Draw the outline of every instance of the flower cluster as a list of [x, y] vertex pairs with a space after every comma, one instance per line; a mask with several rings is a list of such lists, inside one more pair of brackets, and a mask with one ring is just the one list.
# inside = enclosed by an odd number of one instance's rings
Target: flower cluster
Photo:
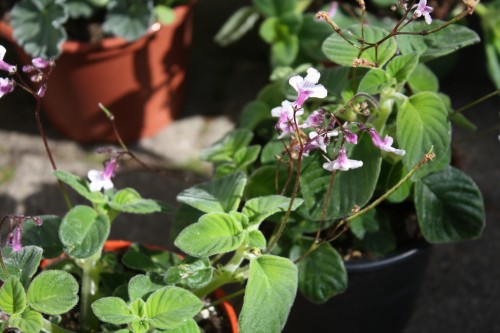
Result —
[[[306, 77], [296, 76], [290, 78], [289, 83], [297, 92], [297, 99], [293, 102], [286, 100], [282, 102], [281, 106], [271, 109], [271, 115], [278, 118], [276, 128], [279, 133], [278, 140], [290, 136], [292, 143], [290, 147], [292, 152], [300, 153], [292, 156], [309, 156], [312, 150], [318, 149], [322, 151], [327, 162], [323, 164], [323, 168], [329, 171], [337, 170], [346, 171], [350, 169], [358, 168], [364, 165], [362, 161], [348, 159], [345, 143], [358, 144], [358, 134], [353, 131], [367, 132], [370, 136], [375, 147], [385, 151], [403, 156], [406, 151], [392, 147], [394, 140], [391, 136], [387, 135], [382, 139], [380, 135], [375, 128], [368, 128], [364, 124], [356, 122], [340, 122], [336, 116], [323, 109], [314, 111], [301, 123], [300, 118], [304, 113], [303, 105], [309, 97], [323, 98], [327, 97], [327, 90], [323, 85], [319, 84], [320, 74], [315, 68], [308, 68]], [[340, 142], [337, 152], [337, 159], [331, 160], [325, 156], [328, 144]], [[309, 130], [308, 135], [302, 130]]]
[[[44, 97], [47, 87], [47, 82], [51, 72], [55, 64], [53, 60], [45, 60], [41, 58], [34, 58], [31, 65], [23, 66], [22, 71], [29, 76], [30, 80], [36, 88], [36, 92], [32, 93], [39, 97]], [[10, 75], [18, 74], [17, 66], [6, 63], [3, 59], [6, 53], [6, 50], [4, 46], [0, 45], [0, 71], [5, 71]], [[9, 78], [0, 78], [0, 98], [13, 91], [16, 85], [16, 80]], [[30, 87], [24, 87], [26, 90], [31, 91]]]

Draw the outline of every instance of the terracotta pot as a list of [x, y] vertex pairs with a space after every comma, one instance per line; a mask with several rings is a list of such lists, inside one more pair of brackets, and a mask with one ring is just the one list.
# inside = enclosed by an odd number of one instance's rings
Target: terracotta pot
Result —
[[[232, 305], [228, 302], [222, 302], [219, 306], [221, 307], [228, 321], [228, 323], [231, 329], [231, 333], [239, 333], [238, 323], [238, 319], [234, 309]], [[103, 252], [115, 252], [124, 251], [130, 247], [133, 243], [128, 241], [120, 240], [107, 240], [103, 248]], [[226, 296], [221, 289], [216, 289], [212, 294], [215, 299], [220, 299]], [[40, 267], [43, 268], [50, 264], [60, 259], [56, 258], [54, 259], [43, 259], [41, 263]], [[157, 246], [147, 246], [152, 249], [164, 250], [164, 248]]]
[[[110, 122], [97, 105], [101, 102], [114, 113], [118, 129], [123, 139], [128, 142], [153, 135], [170, 123], [181, 110], [184, 94], [184, 84], [188, 47], [191, 41], [192, 5], [175, 7], [175, 22], [167, 27], [156, 23], [147, 35], [131, 43], [119, 38], [108, 38], [98, 43], [84, 43], [69, 41], [63, 44], [63, 53], [56, 61], [56, 66], [50, 78], [46, 95], [42, 100], [42, 110], [54, 127], [67, 137], [82, 143], [99, 142], [117, 142]], [[0, 36], [13, 42], [12, 28], [4, 23], [0, 23]], [[30, 59], [20, 47], [16, 47], [19, 57], [23, 63], [30, 63]]]
[[377, 260], [346, 262], [346, 268], [348, 275], [348, 287], [346, 292], [332, 298], [323, 304], [314, 304], [306, 300], [302, 295], [298, 294], [292, 309], [286, 326], [283, 332], [290, 333], [311, 331], [312, 332], [330, 332], [357, 333], [371, 332], [398, 333], [402, 332], [412, 313], [414, 304], [418, 295], [430, 254], [430, 248], [426, 242], [418, 247]]

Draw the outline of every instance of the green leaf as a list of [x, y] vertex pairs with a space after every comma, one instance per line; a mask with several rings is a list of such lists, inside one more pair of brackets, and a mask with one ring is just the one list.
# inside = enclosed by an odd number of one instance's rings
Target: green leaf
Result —
[[[30, 278], [34, 275], [39, 267], [43, 251], [40, 247], [32, 246], [24, 246], [20, 251], [14, 252], [11, 247], [7, 247], [3, 248], [2, 253], [3, 261], [9, 276], [16, 276], [26, 289], [29, 284]], [[3, 269], [0, 269], [0, 279], [4, 282], [7, 278], [4, 274]]]
[[409, 54], [397, 56], [392, 59], [388, 64], [386, 70], [388, 75], [396, 79], [399, 84], [402, 84], [406, 82], [418, 64], [419, 60], [418, 54], [414, 53], [413, 54]]
[[[394, 165], [390, 169], [388, 174], [387, 181], [384, 185], [385, 191], [389, 190], [391, 188], [397, 184], [407, 173], [402, 162], [399, 162]], [[398, 203], [403, 201], [407, 199], [411, 192], [412, 184], [411, 180], [407, 180], [394, 192], [387, 198], [388, 201], [394, 203]]]
[[199, 333], [201, 332], [199, 327], [195, 320], [191, 319], [189, 319], [185, 324], [176, 328], [172, 330], [169, 330], [168, 333]]
[[271, 108], [265, 103], [261, 101], [252, 101], [246, 104], [241, 112], [239, 121], [239, 125], [244, 128], [251, 130], [255, 130], [263, 121], [267, 120], [272, 119], [271, 112]]
[[438, 92], [439, 88], [439, 82], [437, 77], [426, 65], [419, 63], [410, 76], [408, 82], [409, 86], [415, 94], [423, 91]]
[[257, 10], [265, 16], [269, 17], [271, 16], [278, 17], [282, 16], [286, 14], [292, 13], [295, 11], [297, 4], [297, 0], [252, 0], [253, 4]]
[[39, 312], [32, 310], [28, 308], [23, 313], [13, 315], [9, 320], [9, 324], [13, 327], [19, 328], [21, 332], [28, 333], [39, 333], [42, 329], [43, 321], [43, 317]]
[[94, 8], [91, 3], [88, 2], [88, 0], [66, 0], [66, 2], [65, 6], [66, 6], [69, 17], [74, 18], [72, 19], [79, 18], [87, 18], [91, 17], [94, 12]]
[[127, 188], [121, 190], [116, 193], [111, 202], [109, 202], [109, 206], [115, 210], [121, 212], [140, 214], [148, 214], [156, 212], [162, 212], [170, 210], [170, 209], [154, 200], [142, 198], [139, 193], [135, 190], [131, 188]]
[[374, 232], [367, 232], [361, 240], [360, 248], [373, 255], [378, 256], [383, 256], [388, 254], [396, 250], [396, 237], [388, 219], [378, 215], [373, 217], [372, 221], [366, 223], [378, 224], [378, 229]]
[[38, 226], [31, 220], [26, 221], [23, 226], [22, 242], [23, 246], [32, 245], [40, 246], [43, 250], [43, 257], [49, 259], [58, 257], [63, 252], [63, 246], [58, 236], [58, 232], [61, 221], [61, 218], [57, 216], [47, 215], [40, 216], [43, 222], [42, 226]]
[[259, 92], [257, 96], [257, 100], [266, 104], [269, 108], [269, 115], [271, 115], [271, 108], [281, 105], [282, 101], [286, 98], [284, 87], [284, 83], [280, 81], [276, 81], [278, 82], [273, 82], [263, 87]]
[[279, 66], [284, 66], [291, 65], [296, 58], [299, 50], [299, 41], [298, 36], [289, 34], [288, 35], [282, 36], [271, 44], [271, 57], [272, 63], [274, 67]]
[[331, 33], [331, 27], [323, 22], [316, 20], [314, 13], [305, 13], [303, 16], [303, 21], [301, 29], [299, 33], [299, 42], [300, 52], [305, 54], [309, 57], [317, 62], [325, 62], [327, 59], [323, 52], [320, 52], [322, 43]]
[[0, 309], [4, 312], [11, 315], [23, 312], [26, 307], [26, 302], [27, 302], [25, 290], [17, 276], [11, 276], [4, 282], [0, 290]]
[[150, 326], [147, 320], [141, 319], [135, 319], [131, 324], [130, 322], [130, 327], [131, 327], [134, 333], [145, 333], [149, 331], [150, 327]]
[[383, 88], [388, 84], [389, 76], [384, 70], [378, 68], [374, 68], [369, 71], [361, 80], [358, 88], [358, 92], [362, 92], [373, 95], [380, 93]]
[[57, 170], [53, 172], [55, 177], [69, 186], [75, 190], [79, 194], [88, 200], [93, 203], [98, 204], [106, 203], [106, 199], [102, 192], [91, 192], [89, 188], [88, 182], [87, 182], [82, 178], [65, 171]]
[[44, 271], [34, 278], [27, 292], [28, 302], [31, 308], [42, 313], [52, 315], [58, 315], [69, 311], [77, 304], [79, 287], [75, 278], [70, 274], [64, 271], [49, 270]]
[[188, 254], [195, 257], [207, 257], [216, 254], [229, 252], [237, 249], [242, 243], [245, 237], [242, 224], [231, 215], [226, 213], [209, 213], [202, 216], [197, 223], [189, 226], [181, 232], [175, 241], [175, 245]]
[[163, 287], [163, 285], [158, 284], [152, 281], [150, 277], [142, 274], [138, 274], [131, 279], [128, 284], [128, 294], [131, 301], [142, 298], [147, 295]]
[[95, 210], [87, 206], [78, 205], [72, 208], [64, 217], [61, 224], [59, 232], [59, 236], [67, 254], [75, 258], [84, 259], [89, 257], [101, 250], [105, 241], [108, 237], [110, 230], [110, 222], [107, 216], [102, 214], [98, 214]]
[[211, 146], [205, 149], [200, 152], [200, 159], [210, 162], [214, 163], [227, 162], [231, 162], [235, 153], [241, 148], [247, 146], [251, 141], [253, 137], [253, 133], [247, 129], [237, 129], [228, 133], [218, 141]]
[[152, 0], [113, 0], [108, 3], [106, 17], [103, 26], [104, 31], [111, 34], [125, 39], [129, 41], [135, 40], [145, 35], [154, 19], [154, 9]]
[[261, 249], [265, 249], [267, 245], [267, 241], [263, 233], [259, 230], [251, 230], [247, 235], [247, 240], [248, 246], [257, 248]]
[[[382, 43], [378, 48], [378, 56], [376, 56], [375, 48], [370, 48], [359, 55], [361, 45], [355, 37], [362, 38], [361, 25], [357, 24], [343, 29], [343, 33], [354, 46], [346, 42], [339, 34], [335, 33], [331, 34], [324, 42], [322, 46], [322, 50], [329, 60], [341, 65], [351, 67], [355, 58], [360, 58], [377, 64], [381, 66], [394, 56], [397, 50], [396, 40], [391, 38]], [[377, 42], [389, 34], [389, 32], [374, 26], [364, 25], [364, 40], [369, 43], [373, 43]]]
[[147, 314], [151, 324], [156, 328], [161, 330], [170, 329], [174, 329], [181, 326], [194, 317], [203, 308], [203, 302], [192, 293], [184, 289], [172, 286], [168, 286], [161, 289], [152, 294], [148, 299], [146, 303]]
[[134, 316], [129, 309], [125, 301], [120, 298], [116, 297], [105, 297], [99, 299], [92, 303], [91, 307], [94, 313], [101, 321], [117, 325], [127, 324], [132, 322], [134, 320]]
[[[317, 247], [312, 253], [301, 260], [298, 266], [299, 274], [299, 288], [306, 298], [315, 303], [323, 303], [332, 297], [343, 292], [347, 289], [347, 273], [341, 256], [328, 242]], [[298, 252], [293, 256], [298, 258], [311, 246], [311, 242], [305, 242], [291, 252]]]
[[471, 178], [459, 170], [449, 166], [444, 169], [429, 175], [416, 184], [414, 199], [417, 211], [417, 215], [422, 232], [425, 238], [432, 243], [439, 243], [455, 241], [478, 238], [482, 233], [485, 223], [485, 218], [484, 205], [480, 190]]
[[245, 186], [247, 181], [246, 177], [242, 172], [236, 173], [221, 177], [206, 183], [200, 184], [183, 191], [177, 197], [178, 201], [189, 205], [207, 213], [214, 212], [229, 212], [237, 209], [242, 197]]
[[[259, 168], [252, 173], [245, 191], [245, 198], [254, 198], [262, 196], [276, 195], [276, 193], [280, 193], [284, 187], [289, 175], [289, 171], [285, 164], [279, 167], [276, 165], [268, 165]], [[285, 194], [289, 194], [294, 183], [295, 177], [294, 171], [292, 170], [292, 175]], [[276, 177], [278, 177], [278, 183], [276, 188]]]
[[213, 270], [208, 258], [202, 258], [186, 257], [179, 265], [169, 268], [165, 275], [165, 282], [169, 284], [175, 284], [192, 290], [203, 287], [211, 281], [213, 274]]
[[410, 170], [422, 160], [432, 147], [436, 156], [434, 160], [426, 163], [413, 175], [413, 180], [417, 180], [432, 172], [443, 166], [441, 162], [448, 160], [451, 138], [451, 127], [448, 117], [448, 113], [444, 105], [439, 96], [434, 93], [426, 92], [422, 92], [411, 97], [403, 103], [398, 113], [397, 124], [397, 136], [400, 147], [406, 151], [403, 162], [406, 169]]
[[[290, 198], [278, 195], [271, 195], [269, 196], [259, 197], [251, 199], [246, 202], [244, 207], [242, 213], [249, 217], [249, 225], [258, 225], [268, 217], [276, 213], [280, 212], [284, 212], [288, 209], [290, 202]], [[294, 200], [294, 202], [291, 208], [292, 211], [296, 210], [303, 202], [303, 200], [299, 198]]]
[[268, 332], [270, 333], [277, 332], [281, 332], [286, 322], [291, 307], [295, 298], [298, 284], [298, 274], [297, 267], [293, 262], [286, 258], [269, 255], [263, 255], [250, 261], [250, 275], [248, 279], [243, 305], [239, 319], [240, 333]]
[[[421, 35], [401, 35], [397, 36], [397, 40], [399, 48], [402, 54], [419, 53], [421, 62], [425, 62], [451, 53], [459, 49], [480, 42], [478, 34], [466, 26], [458, 24], [452, 24], [442, 30], [425, 36]], [[434, 29], [445, 23], [439, 20], [433, 20], [432, 24], [428, 25], [423, 21], [419, 21], [413, 22], [405, 27], [402, 31], [407, 32], [419, 32]]]
[[139, 298], [131, 302], [129, 308], [131, 312], [135, 317], [140, 318], [142, 319], [146, 317], [146, 302]]
[[41, 57], [45, 59], [55, 58], [60, 55], [62, 48], [62, 44], [66, 39], [66, 33], [63, 24], [67, 21], [68, 17], [63, 0], [23, 0], [16, 3], [11, 12], [12, 16], [13, 35], [16, 40], [24, 49], [27, 53], [33, 57]]
[[251, 145], [253, 146], [243, 147], [236, 151], [234, 155], [234, 162], [239, 169], [242, 170], [250, 165], [257, 160], [258, 157], [260, 152], [261, 146], [257, 145]]
[[[332, 220], [341, 217], [350, 213], [355, 206], [364, 206], [372, 197], [380, 171], [381, 165], [381, 158], [379, 150], [373, 146], [370, 137], [366, 134], [362, 134], [359, 138], [357, 146], [346, 146], [348, 154], [350, 159], [359, 160], [363, 161], [363, 166], [356, 169], [345, 171], [337, 171], [326, 209], [326, 220]], [[312, 218], [317, 220], [321, 219], [324, 202], [330, 182], [331, 173], [322, 168], [324, 160], [321, 156], [315, 155], [303, 160], [300, 183], [302, 195], [307, 209]]]
[[233, 43], [238, 40], [246, 33], [252, 29], [259, 18], [259, 14], [253, 7], [247, 6], [243, 6], [233, 13], [229, 19], [228, 19], [217, 33], [214, 39], [218, 44], [222, 46], [226, 46]]
[[174, 23], [175, 19], [175, 10], [168, 6], [159, 4], [154, 6], [154, 15], [157, 20], [161, 23], [165, 25], [168, 25]]
[[167, 268], [172, 264], [175, 259], [175, 254], [166, 251], [155, 249], [150, 249], [145, 247], [138, 244], [134, 244], [129, 247], [125, 253], [122, 258], [122, 263], [127, 267], [131, 269], [145, 272], [149, 272], [162, 271]]

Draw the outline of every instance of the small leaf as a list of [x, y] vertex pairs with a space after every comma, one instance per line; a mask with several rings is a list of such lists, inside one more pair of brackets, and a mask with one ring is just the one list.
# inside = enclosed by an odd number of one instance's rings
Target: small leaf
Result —
[[146, 302], [147, 314], [151, 324], [156, 328], [161, 330], [174, 329], [179, 327], [186, 323], [186, 321], [192, 319], [203, 308], [203, 302], [192, 293], [184, 289], [172, 286], [167, 286], [157, 291], [150, 296]]
[[138, 299], [140, 299], [145, 296], [163, 287], [164, 286], [151, 281], [150, 277], [140, 274], [135, 276], [129, 281], [128, 286], [128, 294], [131, 301]]
[[253, 7], [247, 6], [243, 6], [233, 13], [229, 19], [228, 19], [217, 33], [214, 39], [218, 44], [222, 46], [226, 46], [233, 43], [238, 40], [246, 33], [252, 29], [259, 18], [259, 14]]
[[297, 266], [293, 262], [286, 258], [269, 255], [263, 255], [250, 261], [250, 275], [248, 279], [243, 305], [239, 319], [240, 333], [269, 332], [281, 332], [284, 326], [297, 292], [298, 280]]
[[396, 79], [399, 84], [402, 84], [406, 82], [418, 64], [419, 59], [418, 54], [414, 53], [413, 54], [409, 54], [397, 56], [392, 59], [388, 64], [386, 70], [388, 75]]
[[480, 190], [471, 178], [464, 173], [448, 165], [445, 169], [431, 174], [425, 177], [416, 185], [414, 198], [420, 227], [425, 238], [432, 243], [439, 243], [471, 239], [478, 238], [482, 233], [485, 223], [484, 205]]
[[27, 293], [29, 306], [37, 311], [47, 314], [54, 315], [58, 315], [69, 311], [78, 303], [78, 293], [79, 287], [75, 278], [70, 274], [64, 271], [47, 270], [42, 272], [32, 281]]
[[110, 232], [110, 222], [107, 216], [102, 214], [98, 214], [95, 210], [87, 206], [79, 205], [72, 208], [64, 217], [61, 224], [59, 232], [59, 236], [67, 254], [75, 258], [84, 259], [89, 257], [101, 250]]
[[134, 315], [130, 311], [126, 303], [121, 298], [115, 297], [105, 297], [99, 299], [92, 303], [91, 307], [94, 313], [101, 321], [117, 325], [128, 324], [134, 320]]
[[200, 184], [183, 191], [177, 197], [178, 201], [189, 205], [207, 213], [212, 212], [229, 212], [233, 210], [236, 210], [241, 200], [247, 180], [245, 175], [239, 172], [215, 179], [209, 182]]
[[130, 327], [131, 327], [134, 333], [145, 333], [149, 331], [150, 327], [150, 326], [147, 320], [141, 319], [137, 319], [130, 323]]
[[[16, 276], [25, 288], [28, 287], [30, 279], [36, 272], [39, 267], [43, 251], [40, 247], [32, 246], [24, 246], [20, 251], [14, 252], [11, 247], [5, 247], [2, 252], [3, 261], [9, 276]], [[4, 274], [3, 269], [0, 269], [0, 279], [4, 282], [7, 278]]]
[[129, 247], [125, 253], [122, 258], [122, 263], [127, 267], [131, 269], [145, 272], [149, 272], [162, 271], [172, 265], [175, 255], [166, 251], [155, 249], [150, 249], [145, 247], [138, 244], [134, 244]]
[[369, 94], [376, 94], [380, 93], [383, 88], [387, 85], [389, 78], [388, 74], [383, 70], [378, 68], [374, 68], [369, 71], [361, 80], [358, 88], [358, 92], [363, 92]]
[[129, 309], [130, 309], [132, 314], [136, 317], [141, 319], [146, 317], [146, 303], [141, 299], [139, 298], [130, 303]]
[[251, 130], [257, 129], [260, 124], [266, 120], [272, 119], [271, 112], [271, 108], [265, 103], [261, 101], [251, 101], [243, 107], [243, 109], [241, 112], [239, 122], [239, 126]]
[[436, 156], [434, 160], [426, 163], [413, 175], [413, 179], [416, 180], [441, 167], [442, 163], [448, 159], [451, 139], [451, 127], [448, 117], [448, 113], [444, 105], [439, 96], [434, 93], [427, 92], [423, 92], [412, 96], [404, 103], [398, 113], [397, 124], [397, 136], [400, 147], [406, 151], [403, 161], [404, 166], [407, 170], [411, 170], [425, 155], [433, 146], [433, 151]]
[[[321, 245], [309, 255], [304, 258], [298, 265], [299, 273], [299, 288], [306, 298], [315, 303], [323, 303], [332, 297], [343, 292], [347, 289], [347, 273], [341, 256], [328, 242]], [[304, 242], [300, 247], [295, 249], [296, 253], [295, 258], [303, 254], [310, 246], [312, 242]]]
[[115, 210], [121, 212], [140, 214], [148, 214], [156, 212], [164, 212], [169, 210], [165, 204], [161, 204], [154, 200], [142, 198], [138, 192], [131, 188], [127, 188], [121, 190], [116, 193], [111, 202], [109, 202], [109, 206]]
[[257, 160], [261, 147], [258, 145], [251, 145], [253, 146], [243, 147], [237, 151], [234, 155], [234, 162], [239, 169], [242, 170], [250, 165]]
[[58, 170], [53, 172], [55, 177], [69, 186], [79, 194], [88, 200], [93, 203], [98, 204], [106, 203], [106, 199], [101, 192], [91, 192], [89, 188], [89, 184], [82, 178], [65, 171]]
[[253, 133], [247, 129], [237, 129], [228, 133], [221, 139], [215, 143], [211, 146], [205, 149], [200, 152], [200, 159], [210, 162], [214, 163], [225, 162], [231, 162], [234, 155], [240, 148], [248, 146], [253, 137]]
[[43, 250], [43, 256], [48, 259], [57, 257], [62, 254], [63, 246], [59, 238], [58, 234], [61, 218], [57, 216], [49, 215], [38, 216], [43, 220], [42, 226], [38, 226], [31, 220], [26, 221], [23, 226], [22, 240], [22, 244], [26, 246], [29, 245], [35, 245], [41, 247]]
[[201, 332], [199, 327], [195, 320], [193, 319], [189, 319], [185, 324], [176, 328], [172, 330], [169, 330], [168, 333], [199, 333]]
[[5, 281], [0, 290], [0, 309], [6, 313], [11, 315], [25, 311], [27, 299], [25, 291], [18, 277], [12, 276]]
[[297, 4], [297, 0], [253, 0], [253, 4], [257, 10], [265, 16], [272, 16], [279, 17], [289, 13], [293, 13], [295, 10]]
[[366, 213], [353, 220], [350, 224], [349, 228], [356, 238], [363, 239], [366, 233], [370, 233], [377, 232], [380, 227], [376, 220], [376, 215], [375, 217], [376, 212], [375, 210], [371, 210]]
[[111, 0], [107, 7], [107, 12], [103, 28], [104, 31], [111, 34], [125, 39], [129, 41], [135, 40], [145, 35], [154, 19], [154, 9], [152, 0]]
[[[269, 195], [271, 196], [266, 196], [254, 198], [247, 201], [242, 211], [242, 213], [249, 217], [249, 225], [258, 225], [268, 217], [276, 213], [280, 212], [284, 212], [288, 209], [290, 202], [290, 198], [278, 195]], [[291, 208], [291, 212], [295, 210], [303, 203], [303, 199], [295, 199], [293, 204]]]
[[272, 62], [274, 66], [282, 66], [291, 65], [296, 58], [298, 54], [299, 48], [299, 38], [295, 35], [286, 35], [273, 42], [271, 46], [271, 56]]
[[367, 232], [362, 239], [360, 246], [363, 250], [376, 256], [383, 256], [395, 251], [396, 249], [396, 237], [388, 219], [378, 215], [370, 222], [378, 224], [378, 229], [374, 232]]
[[38, 312], [28, 308], [23, 312], [12, 316], [9, 321], [9, 324], [13, 327], [20, 328], [21, 332], [28, 333], [37, 333], [41, 331], [43, 323], [43, 319], [42, 315]]
[[259, 230], [253, 230], [248, 233], [248, 239], [247, 241], [249, 246], [254, 247], [261, 249], [265, 249], [267, 242], [265, 237], [263, 233]]
[[165, 275], [165, 282], [169, 284], [175, 284], [193, 290], [207, 285], [212, 279], [213, 273], [213, 269], [208, 258], [202, 258], [186, 257], [179, 265], [169, 268]]
[[[397, 50], [397, 46], [394, 38], [390, 38], [381, 44], [378, 48], [378, 52], [375, 52], [375, 48], [371, 48], [359, 55], [361, 44], [356, 38], [361, 38], [362, 34], [361, 25], [357, 24], [344, 29], [343, 32], [354, 46], [346, 42], [339, 34], [335, 33], [331, 34], [324, 42], [322, 46], [322, 50], [328, 59], [340, 65], [351, 67], [355, 58], [360, 58], [376, 64], [380, 67], [393, 57]], [[373, 43], [377, 42], [389, 34], [389, 32], [374, 26], [364, 25], [364, 40], [369, 43]]]
[[189, 226], [181, 232], [175, 241], [175, 245], [188, 254], [195, 257], [207, 257], [216, 254], [229, 252], [237, 249], [242, 243], [245, 237], [242, 224], [231, 215], [226, 213], [210, 213], [202, 216], [197, 223]]
[[60, 55], [62, 49], [62, 45], [67, 36], [63, 25], [68, 19], [64, 1], [60, 0], [23, 0], [16, 3], [11, 12], [12, 16], [11, 23], [14, 29], [13, 34], [15, 39], [24, 49], [27, 53], [33, 57], [41, 57], [45, 59], [49, 59], [54, 58]]

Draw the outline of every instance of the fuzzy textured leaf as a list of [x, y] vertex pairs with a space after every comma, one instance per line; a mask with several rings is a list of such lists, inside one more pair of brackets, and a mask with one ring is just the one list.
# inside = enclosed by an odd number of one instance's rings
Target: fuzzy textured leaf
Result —
[[200, 152], [200, 159], [210, 162], [214, 163], [227, 162], [231, 162], [235, 153], [241, 148], [247, 146], [251, 141], [253, 137], [253, 133], [247, 129], [235, 129], [225, 135], [211, 146], [205, 149]]
[[26, 246], [31, 245], [40, 246], [43, 250], [43, 254], [44, 258], [54, 258], [60, 256], [63, 250], [63, 246], [58, 236], [58, 232], [61, 221], [60, 217], [52, 215], [43, 215], [39, 216], [43, 222], [43, 226], [38, 226], [31, 220], [26, 221], [23, 226], [22, 240], [22, 244]]
[[250, 275], [247, 284], [243, 303], [243, 307], [239, 319], [240, 333], [276, 333], [281, 332], [286, 322], [291, 307], [296, 295], [298, 283], [298, 272], [297, 267], [293, 262], [286, 258], [269, 255], [264, 255], [252, 260], [250, 264]]
[[91, 192], [89, 188], [89, 184], [85, 180], [78, 176], [72, 174], [68, 172], [60, 170], [53, 171], [54, 176], [75, 190], [79, 194], [88, 200], [93, 203], [99, 204], [106, 203], [106, 199], [101, 192]]
[[[358, 40], [354, 36], [361, 38], [362, 34], [361, 25], [357, 24], [343, 29], [343, 33], [355, 46], [348, 43], [337, 33], [332, 34], [323, 42], [322, 49], [328, 59], [340, 65], [351, 67], [355, 58], [363, 59], [376, 64], [380, 67], [393, 57], [397, 50], [396, 42], [393, 37], [387, 40], [379, 46], [377, 56], [374, 47], [365, 51], [360, 55], [360, 50], [358, 47], [362, 46]], [[371, 43], [375, 43], [390, 33], [383, 29], [373, 26], [365, 25], [364, 30], [364, 41]]]
[[184, 289], [172, 286], [167, 286], [157, 291], [150, 296], [146, 302], [146, 306], [147, 314], [151, 324], [157, 329], [166, 330], [174, 329], [179, 327], [186, 323], [186, 321], [192, 319], [203, 308], [203, 302], [196, 296], [192, 293]]
[[134, 316], [129, 309], [125, 301], [118, 297], [106, 297], [98, 299], [91, 306], [94, 313], [101, 321], [117, 325], [128, 324], [134, 320]]
[[482, 233], [485, 223], [485, 216], [484, 205], [480, 190], [471, 178], [459, 170], [449, 166], [440, 171], [429, 175], [416, 184], [414, 200], [416, 205], [418, 219], [424, 237], [431, 243], [439, 243], [478, 238]]
[[26, 307], [26, 293], [24, 288], [19, 280], [19, 278], [15, 276], [11, 276], [4, 282], [0, 290], [0, 309], [6, 313], [11, 315], [23, 312]]
[[448, 118], [448, 113], [441, 99], [435, 93], [427, 92], [423, 92], [414, 95], [404, 102], [398, 113], [397, 122], [397, 136], [400, 147], [406, 151], [403, 161], [404, 166], [407, 170], [411, 170], [425, 155], [433, 146], [433, 151], [436, 156], [434, 160], [426, 163], [413, 175], [412, 179], [417, 180], [445, 165], [442, 164], [449, 159], [449, 153], [451, 138], [451, 125]]
[[[11, 247], [5, 247], [2, 251], [3, 261], [9, 276], [14, 276], [18, 277], [23, 286], [27, 289], [30, 279], [36, 272], [39, 267], [43, 252], [42, 248], [35, 246], [24, 246], [20, 251], [14, 252]], [[3, 282], [7, 279], [2, 269], [0, 269], [0, 278]]]
[[154, 19], [154, 12], [153, 8], [154, 2], [151, 0], [111, 0], [107, 6], [107, 13], [105, 21], [103, 25], [103, 30], [106, 32], [125, 39], [129, 41], [135, 40], [145, 35]]
[[71, 209], [64, 217], [61, 224], [59, 232], [59, 236], [65, 248], [66, 253], [75, 258], [84, 259], [89, 257], [102, 249], [105, 241], [108, 237], [110, 230], [110, 222], [108, 217], [103, 214], [98, 214], [95, 210], [88, 206], [78, 205]]
[[39, 312], [32, 310], [28, 308], [23, 313], [13, 315], [9, 320], [9, 324], [13, 327], [19, 328], [21, 332], [28, 333], [37, 333], [41, 331], [43, 323], [43, 317]]
[[210, 213], [202, 216], [197, 223], [189, 226], [181, 232], [175, 241], [175, 245], [188, 254], [195, 257], [207, 257], [216, 254], [229, 252], [237, 249], [243, 243], [245, 236], [241, 223], [231, 215], [226, 213]]
[[39, 274], [31, 283], [27, 293], [28, 298], [28, 302], [31, 308], [42, 313], [53, 315], [58, 315], [69, 311], [78, 303], [78, 296], [79, 286], [75, 278], [70, 274], [64, 271], [48, 270]]
[[[290, 198], [278, 195], [271, 195], [269, 196], [259, 197], [251, 199], [246, 202], [244, 207], [242, 213], [249, 217], [249, 225], [258, 225], [268, 217], [276, 213], [280, 212], [284, 212], [288, 209], [290, 202]], [[294, 200], [291, 210], [294, 211], [304, 202], [299, 198]]]

